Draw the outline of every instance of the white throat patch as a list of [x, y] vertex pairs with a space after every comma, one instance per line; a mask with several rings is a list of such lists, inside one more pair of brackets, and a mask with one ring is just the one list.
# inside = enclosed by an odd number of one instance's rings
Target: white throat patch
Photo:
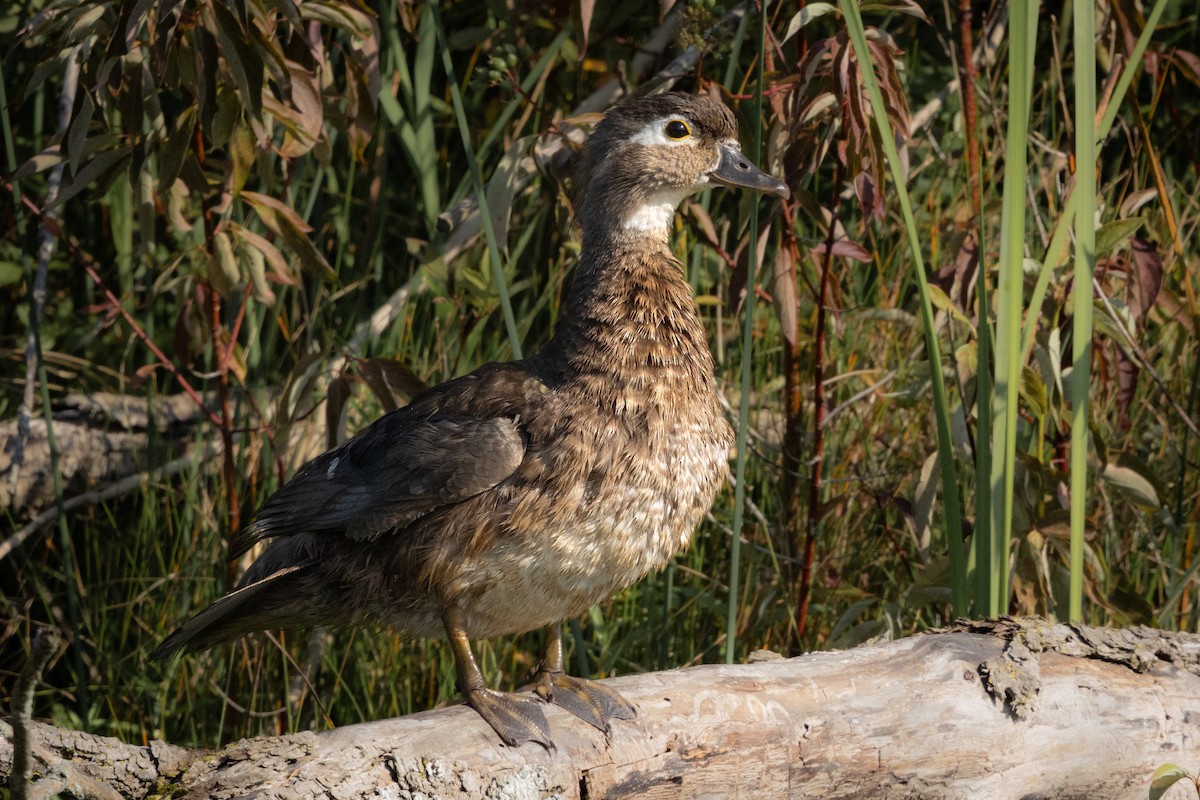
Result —
[[625, 219], [622, 226], [625, 230], [641, 232], [668, 232], [671, 228], [675, 211], [686, 197], [692, 193], [690, 190], [675, 189], [665, 190], [650, 198]]

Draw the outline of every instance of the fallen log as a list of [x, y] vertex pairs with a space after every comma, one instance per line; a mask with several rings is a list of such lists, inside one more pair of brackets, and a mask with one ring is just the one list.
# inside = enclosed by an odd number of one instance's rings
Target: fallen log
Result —
[[[79, 495], [116, 482], [186, 454], [193, 445], [192, 430], [203, 414], [192, 399], [183, 394], [158, 397], [151, 404], [143, 397], [106, 393], [71, 395], [59, 399], [53, 411], [53, 422], [58, 454], [58, 468], [66, 498]], [[32, 516], [54, 504], [53, 475], [46, 420], [37, 418], [30, 420], [28, 436], [21, 436], [17, 419], [0, 421], [0, 505], [14, 520]]]
[[[606, 798], [786, 797], [855, 798], [1145, 798], [1153, 770], [1166, 761], [1194, 770], [1200, 765], [1200, 636], [1143, 629], [1113, 630], [1006, 619], [968, 624], [903, 640], [788, 659], [775, 657], [743, 665], [712, 665], [608, 680], [638, 707], [636, 720], [616, 722], [609, 737], [555, 707], [547, 708], [558, 749], [504, 747], [472, 710], [459, 706], [326, 731], [239, 741], [217, 752], [191, 751], [156, 742], [144, 747], [37, 724], [34, 731], [36, 772], [57, 786], [102, 784], [128, 796], [299, 798], [421, 797]], [[12, 761], [11, 730], [0, 726], [0, 774], [7, 777]], [[1166, 798], [1189, 797], [1183, 782], [1167, 792]]]

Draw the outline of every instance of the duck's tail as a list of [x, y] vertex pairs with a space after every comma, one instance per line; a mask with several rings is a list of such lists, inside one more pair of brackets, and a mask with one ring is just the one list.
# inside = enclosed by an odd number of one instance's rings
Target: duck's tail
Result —
[[[150, 660], [163, 660], [180, 651], [199, 651], [252, 632], [270, 629], [300, 627], [320, 622], [305, 611], [304, 580], [312, 565], [308, 563], [282, 567], [231, 592], [183, 623], [149, 654]], [[248, 573], [246, 578], [254, 579], [253, 575]]]

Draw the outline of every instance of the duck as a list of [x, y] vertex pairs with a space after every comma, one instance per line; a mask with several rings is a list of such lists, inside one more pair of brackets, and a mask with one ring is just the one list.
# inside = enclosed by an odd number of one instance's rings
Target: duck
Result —
[[[579, 160], [576, 215], [582, 239], [570, 290], [554, 334], [536, 355], [514, 362], [489, 363], [423, 393], [302, 466], [230, 541], [230, 560], [268, 541], [232, 591], [183, 623], [151, 653], [152, 660], [207, 648], [259, 630], [375, 624], [415, 637], [446, 637], [455, 660], [457, 690], [505, 744], [555, 747], [543, 708], [550, 702], [609, 734], [612, 720], [634, 719], [635, 707], [611, 687], [565, 673], [561, 625], [669, 562], [689, 541], [726, 478], [733, 433], [722, 409], [711, 353], [692, 290], [669, 246], [675, 211], [686, 197], [717, 185], [789, 198], [788, 185], [754, 166], [741, 150], [735, 116], [725, 104], [709, 96], [671, 92], [630, 98], [611, 109], [595, 127]], [[545, 631], [545, 651], [528, 692], [508, 693], [489, 688], [472, 652], [471, 641], [537, 630]]]

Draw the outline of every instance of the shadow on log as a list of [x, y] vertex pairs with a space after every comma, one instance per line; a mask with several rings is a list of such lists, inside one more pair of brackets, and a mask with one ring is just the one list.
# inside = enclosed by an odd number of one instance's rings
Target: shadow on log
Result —
[[[571, 798], [819, 797], [824, 798], [1145, 798], [1154, 768], [1169, 761], [1193, 770], [1200, 765], [1200, 636], [1147, 629], [1107, 630], [1027, 619], [969, 623], [900, 641], [786, 659], [772, 657], [745, 665], [716, 665], [617, 678], [607, 682], [638, 706], [636, 720], [616, 722], [609, 738], [554, 706], [546, 709], [558, 748], [550, 753], [535, 745], [505, 748], [475, 712], [461, 706], [322, 732], [242, 740], [216, 752], [192, 751], [157, 742], [141, 748], [114, 740], [35, 724], [33, 754], [36, 773], [48, 788], [99, 785], [125, 797], [386, 798], [442, 797]], [[12, 762], [11, 728], [0, 724], [0, 773], [7, 778]], [[1187, 797], [1183, 783], [1168, 791], [1167, 798]]]

